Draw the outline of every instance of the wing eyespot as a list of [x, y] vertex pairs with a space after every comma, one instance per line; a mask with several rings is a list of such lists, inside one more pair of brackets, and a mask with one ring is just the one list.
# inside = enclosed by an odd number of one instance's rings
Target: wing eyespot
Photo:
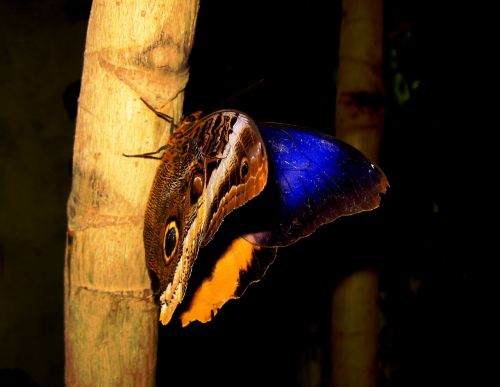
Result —
[[179, 232], [176, 220], [171, 220], [168, 224], [165, 231], [163, 245], [163, 252], [166, 263], [168, 264], [176, 252], [179, 238]]
[[246, 157], [242, 158], [240, 165], [240, 178], [245, 181], [248, 176], [250, 170], [248, 157], [247, 159]]

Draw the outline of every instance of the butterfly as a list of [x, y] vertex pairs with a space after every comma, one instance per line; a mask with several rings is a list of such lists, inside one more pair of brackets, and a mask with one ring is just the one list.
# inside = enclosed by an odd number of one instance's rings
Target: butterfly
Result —
[[[358, 150], [331, 136], [296, 126], [273, 123], [258, 125], [245, 113], [234, 110], [222, 110], [203, 116], [198, 112], [186, 117], [176, 128], [165, 145], [151, 190], [144, 221], [144, 242], [147, 264], [155, 293], [159, 296], [161, 323], [169, 323], [191, 287], [189, 301], [183, 306], [180, 318], [183, 326], [195, 321], [208, 322], [228, 300], [240, 297], [250, 284], [260, 279], [274, 260], [279, 247], [287, 246], [312, 233], [319, 227], [340, 217], [374, 209], [380, 204], [380, 194], [386, 191], [388, 182], [382, 170], [364, 157]], [[210, 272], [195, 281], [196, 263], [200, 251], [214, 238], [226, 218], [226, 235], [223, 248], [210, 259]]]

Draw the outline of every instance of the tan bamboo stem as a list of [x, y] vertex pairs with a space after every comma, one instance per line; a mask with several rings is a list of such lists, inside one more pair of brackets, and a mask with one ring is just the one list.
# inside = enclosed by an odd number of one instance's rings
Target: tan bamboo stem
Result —
[[141, 153], [154, 150], [166, 142], [169, 125], [155, 115], [140, 99], [178, 120], [182, 112], [183, 90], [187, 81], [187, 60], [193, 41], [198, 4], [198, 0], [132, 1], [93, 2], [88, 29], [74, 147], [72, 188], [68, 204], [68, 239], [65, 261], [65, 380], [68, 386], [154, 386], [155, 372], [158, 310], [151, 296], [150, 281], [145, 265], [142, 235], [144, 211], [157, 163], [151, 160], [124, 158], [122, 153]]
[[[372, 161], [377, 162], [382, 128], [384, 123], [383, 94], [383, 84], [381, 72], [382, 58], [383, 0], [343, 0], [343, 7], [340, 37], [339, 70], [336, 116], [336, 136], [353, 145], [363, 152]], [[332, 367], [331, 386], [340, 387], [372, 387], [376, 385], [377, 378], [378, 316], [378, 273], [374, 270], [363, 270], [352, 274], [340, 281], [334, 291], [332, 302]]]

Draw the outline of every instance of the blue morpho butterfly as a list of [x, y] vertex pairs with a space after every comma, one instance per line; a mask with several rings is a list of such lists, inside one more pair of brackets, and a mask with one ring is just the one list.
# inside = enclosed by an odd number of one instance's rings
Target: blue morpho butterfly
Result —
[[[277, 124], [256, 125], [248, 115], [234, 110], [221, 110], [202, 117], [200, 112], [185, 117], [172, 133], [167, 144], [158, 151], [138, 156], [161, 159], [151, 191], [145, 216], [144, 239], [147, 264], [155, 291], [161, 304], [160, 320], [166, 325], [184, 299], [179, 315], [184, 326], [195, 320], [203, 322], [209, 321], [227, 300], [241, 296], [248, 285], [260, 279], [274, 259], [278, 247], [286, 246], [312, 233], [320, 226], [340, 217], [374, 209], [379, 205], [381, 193], [385, 193], [388, 183], [384, 173], [353, 147], [328, 135], [291, 125]], [[206, 276], [196, 276], [198, 265], [194, 266], [200, 248], [207, 245], [219, 229], [224, 218], [240, 206], [225, 222], [225, 241], [214, 256], [206, 259], [210, 268]], [[153, 157], [160, 151], [165, 151], [161, 157]]]

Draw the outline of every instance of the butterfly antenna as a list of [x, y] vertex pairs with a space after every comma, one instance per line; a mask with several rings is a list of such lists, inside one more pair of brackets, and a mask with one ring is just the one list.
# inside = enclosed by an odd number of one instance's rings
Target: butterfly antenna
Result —
[[261, 78], [238, 92], [222, 102], [213, 110], [219, 110], [229, 102], [235, 99], [241, 95], [256, 87], [261, 84], [264, 80], [264, 78]]

